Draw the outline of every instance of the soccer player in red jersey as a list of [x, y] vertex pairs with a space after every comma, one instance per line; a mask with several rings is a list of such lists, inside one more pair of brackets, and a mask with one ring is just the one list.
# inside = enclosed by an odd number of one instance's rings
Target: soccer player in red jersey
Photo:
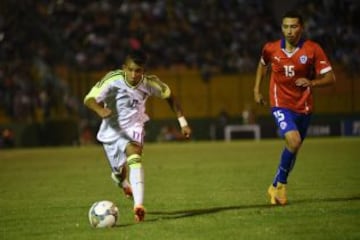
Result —
[[254, 90], [254, 101], [260, 104], [266, 104], [260, 91], [261, 82], [267, 76], [267, 70], [271, 70], [269, 90], [269, 95], [271, 110], [272, 114], [279, 129], [281, 137], [285, 139], [285, 146], [282, 152], [279, 165], [273, 182], [268, 189], [271, 204], [278, 204], [283, 205], [287, 204], [286, 187], [288, 176], [295, 163], [296, 156], [305, 138], [313, 109], [312, 89], [316, 87], [321, 87], [333, 84], [335, 81], [335, 76], [331, 65], [326, 55], [320, 45], [303, 37], [304, 25], [302, 17], [297, 12], [290, 11], [283, 16], [281, 26], [283, 37], [276, 41], [266, 43], [263, 48], [256, 74]]

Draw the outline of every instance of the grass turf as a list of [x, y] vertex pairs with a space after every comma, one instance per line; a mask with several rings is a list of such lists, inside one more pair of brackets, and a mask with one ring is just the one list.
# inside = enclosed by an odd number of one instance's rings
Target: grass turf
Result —
[[[110, 178], [110, 170], [104, 156], [101, 146], [90, 147], [0, 150], [0, 239], [6, 240], [29, 239], [74, 239], [78, 240], [105, 239], [207, 239], [294, 239], [360, 239], [360, 138], [315, 138], [306, 140], [290, 177], [288, 187], [289, 205], [282, 207], [269, 207], [266, 193], [267, 187], [271, 183], [278, 161], [283, 142], [278, 140], [219, 142], [205, 142], [145, 144], [143, 164], [145, 168], [145, 206], [147, 210], [146, 221], [139, 224], [134, 223], [132, 211], [132, 202], [125, 198]], [[90, 227], [87, 217], [88, 210], [92, 203], [104, 199], [114, 201], [120, 209], [120, 218], [117, 226], [111, 229], [94, 229]]]

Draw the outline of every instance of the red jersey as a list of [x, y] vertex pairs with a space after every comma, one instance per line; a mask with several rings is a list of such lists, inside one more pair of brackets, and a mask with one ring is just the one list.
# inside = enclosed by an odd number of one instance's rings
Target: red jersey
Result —
[[313, 102], [312, 93], [310, 87], [306, 88], [296, 86], [295, 80], [302, 77], [312, 79], [316, 76], [331, 71], [332, 68], [322, 48], [315, 42], [308, 40], [300, 40], [296, 49], [291, 54], [285, 50], [285, 39], [281, 39], [274, 42], [270, 42], [266, 43], [262, 51], [261, 62], [265, 65], [271, 64], [271, 72], [269, 94], [271, 106], [276, 107], [287, 108], [298, 113], [311, 113], [313, 109]]

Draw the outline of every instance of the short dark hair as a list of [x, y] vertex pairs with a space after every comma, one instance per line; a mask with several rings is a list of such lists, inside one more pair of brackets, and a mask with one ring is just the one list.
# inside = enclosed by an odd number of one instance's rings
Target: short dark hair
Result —
[[130, 59], [135, 63], [140, 66], [142, 66], [146, 65], [148, 57], [147, 56], [145, 52], [141, 50], [131, 50], [127, 55], [126, 60], [130, 60]]
[[302, 25], [304, 25], [304, 21], [302, 16], [299, 12], [294, 10], [291, 10], [287, 12], [282, 16], [282, 19], [287, 18], [297, 18], [299, 21], [300, 25], [304, 26]]

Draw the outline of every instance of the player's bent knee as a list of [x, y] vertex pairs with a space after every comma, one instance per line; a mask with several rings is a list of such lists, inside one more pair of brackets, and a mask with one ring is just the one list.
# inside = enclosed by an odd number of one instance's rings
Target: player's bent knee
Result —
[[142, 159], [141, 155], [137, 154], [133, 154], [131, 155], [127, 158], [127, 162], [130, 168], [139, 168], [143, 165], [141, 165]]
[[287, 135], [286, 142], [287, 148], [292, 152], [296, 152], [300, 149], [302, 142], [300, 137], [301, 136], [297, 134], [293, 134], [288, 136]]
[[299, 139], [293, 139], [293, 140], [289, 142], [289, 147], [295, 152], [296, 152], [300, 149], [301, 145], [301, 140]]

